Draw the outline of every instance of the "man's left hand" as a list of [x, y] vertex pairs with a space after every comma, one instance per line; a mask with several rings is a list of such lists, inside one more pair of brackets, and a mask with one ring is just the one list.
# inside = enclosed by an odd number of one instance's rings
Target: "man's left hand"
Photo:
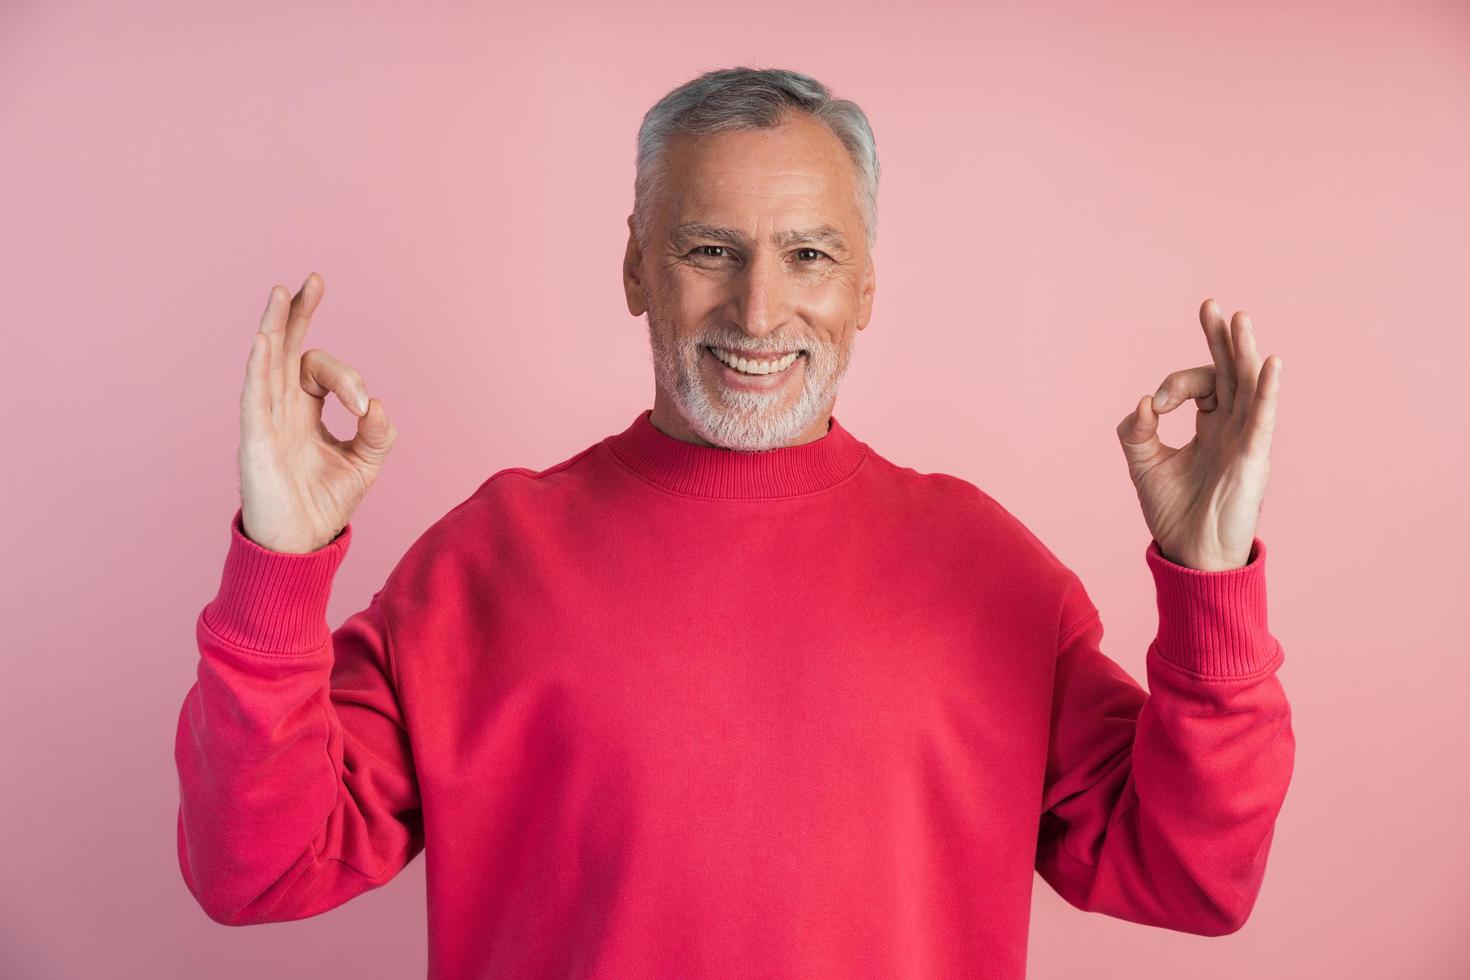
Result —
[[[1155, 396], [1146, 396], [1116, 427], [1147, 524], [1164, 557], [1180, 565], [1204, 571], [1219, 571], [1242, 567], [1248, 563], [1269, 476], [1269, 460], [1283, 360], [1275, 354], [1262, 361], [1257, 352], [1249, 316], [1238, 310], [1228, 324], [1212, 298], [1202, 303], [1199, 314], [1214, 364], [1179, 370], [1167, 375]], [[1158, 417], [1192, 399], [1197, 405], [1195, 436], [1181, 448], [1168, 447], [1158, 437]]]

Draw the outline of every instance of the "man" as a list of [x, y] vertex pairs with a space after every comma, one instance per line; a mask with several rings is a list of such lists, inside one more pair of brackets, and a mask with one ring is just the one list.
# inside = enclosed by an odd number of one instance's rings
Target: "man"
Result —
[[[1214, 363], [1169, 374], [1157, 407], [1144, 397], [1117, 429], [1152, 537], [1145, 556], [1158, 587], [1159, 631], [1147, 654], [1148, 693], [1098, 649], [1104, 627], [1079, 578], [993, 498], [965, 480], [901, 467], [877, 455], [830, 414], [856, 335], [871, 319], [878, 163], [862, 111], [797, 72], [740, 68], [704, 74], [666, 96], [644, 118], [624, 275], [629, 312], [647, 317], [655, 363], [655, 403], [623, 430], [544, 470], [502, 469], [426, 531], [363, 608], [332, 632], [324, 619], [330, 585], [351, 541], [350, 517], [386, 459], [396, 431], [356, 371], [322, 350], [299, 351], [324, 285], [312, 274], [292, 300], [274, 287], [250, 354], [242, 400], [241, 490], [220, 590], [195, 623], [201, 662], [178, 721], [179, 861], [187, 885], [211, 919], [234, 926], [315, 916], [389, 880], [422, 850], [427, 858], [431, 977], [1023, 977], [1034, 873], [1080, 909], [1214, 937], [1240, 929], [1254, 904], [1295, 757], [1289, 707], [1276, 674], [1284, 654], [1266, 626], [1263, 543], [1254, 533], [1265, 484], [1281, 359], [1259, 359], [1243, 313], [1227, 324], [1211, 301], [1199, 313]], [[1156, 415], [1195, 399], [1198, 435], [1180, 450], [1159, 443]], [[360, 415], [352, 441], [335, 440], [319, 422], [329, 391]]]

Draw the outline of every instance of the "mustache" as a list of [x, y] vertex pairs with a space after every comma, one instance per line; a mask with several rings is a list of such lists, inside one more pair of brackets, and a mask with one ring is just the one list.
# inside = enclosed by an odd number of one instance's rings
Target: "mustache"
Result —
[[809, 353], [815, 349], [822, 349], [824, 345], [809, 339], [797, 337], [785, 337], [754, 342], [747, 338], [738, 339], [725, 337], [703, 337], [686, 341], [686, 346], [693, 348], [715, 347], [736, 353], [753, 354], [777, 354], [795, 350]]

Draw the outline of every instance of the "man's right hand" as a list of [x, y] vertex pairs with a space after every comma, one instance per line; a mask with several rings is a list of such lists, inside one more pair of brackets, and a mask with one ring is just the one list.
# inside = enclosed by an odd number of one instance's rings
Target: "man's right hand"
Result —
[[[378, 398], [370, 398], [359, 372], [320, 348], [301, 353], [302, 341], [325, 288], [321, 277], [312, 272], [288, 304], [288, 290], [282, 285], [273, 286], [250, 352], [241, 399], [241, 435], [238, 458], [241, 481], [242, 520], [247, 538], [270, 550], [298, 554], [316, 550], [331, 542], [342, 530], [373, 483], [397, 436]], [[329, 391], [358, 418], [356, 436], [349, 442], [334, 438], [321, 419], [324, 400]]]

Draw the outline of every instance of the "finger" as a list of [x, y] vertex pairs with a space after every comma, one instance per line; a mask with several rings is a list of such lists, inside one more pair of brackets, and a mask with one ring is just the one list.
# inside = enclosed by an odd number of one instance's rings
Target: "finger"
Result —
[[1151, 400], [1151, 409], [1156, 413], [1164, 414], [1192, 399], [1196, 400], [1200, 411], [1211, 411], [1217, 406], [1216, 371], [1214, 365], [1204, 365], [1173, 372], [1166, 377]]
[[1120, 422], [1116, 430], [1126, 458], [1130, 466], [1149, 463], [1161, 454], [1172, 455], [1176, 450], [1163, 444], [1158, 435], [1158, 415], [1153, 411], [1151, 396], [1143, 396], [1133, 411]]
[[1253, 325], [1248, 314], [1239, 310], [1233, 317], [1231, 333], [1234, 343], [1234, 364], [1236, 376], [1239, 380], [1235, 394], [1235, 407], [1238, 412], [1243, 406], [1247, 413], [1257, 386], [1257, 379], [1262, 370], [1253, 335]]
[[349, 447], [353, 453], [365, 462], [375, 465], [380, 465], [386, 456], [396, 438], [396, 430], [386, 415], [380, 399], [372, 398], [369, 403], [369, 410], [357, 421], [357, 432]]
[[1269, 457], [1274, 431], [1283, 359], [1275, 354], [1266, 359], [1261, 371], [1255, 397], [1252, 399], [1244, 425], [1242, 440], [1243, 452], [1250, 456]]
[[1218, 406], [1228, 414], [1233, 405], [1236, 383], [1232, 361], [1232, 344], [1229, 327], [1220, 312], [1218, 305], [1213, 298], [1209, 298], [1200, 307], [1200, 318], [1208, 343], [1217, 374], [1216, 395]]
[[343, 406], [359, 417], [365, 415], [368, 409], [369, 398], [363, 378], [354, 368], [324, 350], [314, 348], [306, 352], [300, 359], [299, 375], [301, 388], [308, 394], [322, 400], [330, 393], [335, 393]]
[[245, 378], [241, 398], [241, 434], [242, 442], [257, 440], [269, 432], [272, 420], [268, 361], [270, 348], [269, 338], [261, 331], [253, 333], [250, 353], [247, 360]]
[[287, 301], [289, 295], [284, 286], [278, 284], [272, 287], [265, 310], [262, 315], [260, 329], [268, 339], [268, 382], [271, 410], [277, 409], [284, 395], [283, 354], [283, 340]]
[[282, 367], [286, 377], [295, 379], [300, 373], [300, 357], [302, 345], [310, 323], [324, 292], [324, 281], [313, 271], [308, 275], [292, 300], [284, 334], [285, 360]]

